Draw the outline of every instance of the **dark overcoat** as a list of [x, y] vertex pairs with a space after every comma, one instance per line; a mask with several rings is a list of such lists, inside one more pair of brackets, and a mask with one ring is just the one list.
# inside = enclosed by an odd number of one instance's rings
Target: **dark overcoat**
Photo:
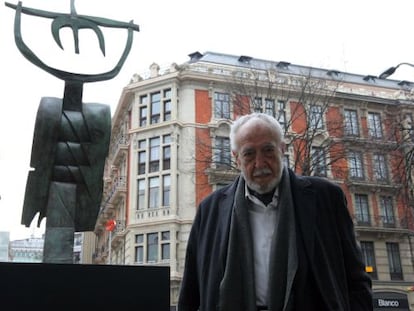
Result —
[[[292, 295], [294, 310], [307, 311], [360, 311], [372, 310], [371, 280], [366, 272], [354, 231], [353, 223], [348, 210], [344, 194], [340, 187], [322, 178], [297, 176], [289, 169], [289, 175], [295, 211], [299, 267], [294, 282]], [[197, 211], [188, 241], [184, 274], [179, 297], [178, 311], [217, 311], [220, 284], [225, 270], [230, 223], [235, 192], [238, 180], [235, 182], [211, 194], [202, 201]]]

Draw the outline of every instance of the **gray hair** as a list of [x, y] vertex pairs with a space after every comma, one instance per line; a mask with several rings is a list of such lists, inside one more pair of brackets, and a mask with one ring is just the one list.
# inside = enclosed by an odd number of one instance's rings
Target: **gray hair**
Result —
[[253, 113], [241, 116], [235, 120], [231, 127], [230, 132], [230, 138], [231, 148], [233, 152], [237, 151], [238, 147], [236, 141], [236, 136], [240, 128], [248, 122], [255, 119], [261, 122], [266, 123], [269, 127], [274, 133], [279, 142], [283, 142], [283, 130], [279, 122], [273, 117], [267, 114], [263, 113]]

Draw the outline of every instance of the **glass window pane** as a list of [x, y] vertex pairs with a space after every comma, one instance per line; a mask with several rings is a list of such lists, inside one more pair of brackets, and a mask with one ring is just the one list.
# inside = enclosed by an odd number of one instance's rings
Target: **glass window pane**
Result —
[[355, 202], [356, 218], [358, 223], [361, 224], [370, 224], [370, 218], [368, 202], [368, 196], [363, 194], [355, 194]]
[[163, 178], [163, 196], [162, 200], [163, 202], [163, 206], [170, 206], [170, 188], [171, 180], [170, 175], [164, 175]]
[[144, 209], [145, 207], [145, 181], [144, 179], [140, 179], [139, 181], [138, 179], [138, 192], [137, 205], [137, 209]]
[[230, 117], [230, 97], [228, 93], [215, 93], [214, 96], [214, 109], [215, 117], [218, 118], [222, 118], [229, 119]]
[[160, 259], [165, 260], [171, 259], [170, 258], [170, 243], [163, 243], [161, 247], [162, 255], [161, 253], [162, 258]]
[[159, 171], [160, 159], [160, 137], [155, 137], [157, 138], [151, 138], [150, 141], [150, 151], [149, 168], [149, 172], [154, 172]]
[[144, 235], [142, 234], [137, 234], [135, 237], [135, 242], [136, 244], [140, 244], [144, 242]]
[[147, 235], [147, 261], [150, 262], [156, 262], [158, 259], [158, 233], [151, 233]]
[[149, 179], [149, 206], [147, 207], [152, 208], [159, 208], [159, 177], [153, 177]]
[[143, 246], [137, 246], [135, 249], [135, 262], [139, 263], [143, 263], [144, 257]]

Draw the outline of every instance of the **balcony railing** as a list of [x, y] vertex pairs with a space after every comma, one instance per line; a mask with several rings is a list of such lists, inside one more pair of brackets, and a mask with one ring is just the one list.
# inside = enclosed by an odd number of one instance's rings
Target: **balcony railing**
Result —
[[118, 176], [114, 181], [111, 189], [108, 193], [107, 196], [105, 204], [106, 203], [113, 203], [116, 197], [119, 192], [126, 192], [127, 186], [127, 178], [124, 176]]
[[128, 149], [129, 141], [129, 136], [125, 134], [121, 135], [114, 141], [109, 156], [112, 160], [112, 162], [116, 162], [121, 150], [126, 150]]
[[390, 228], [406, 230], [409, 229], [407, 222], [403, 219], [398, 219], [397, 217], [388, 215], [369, 216], [356, 213], [353, 216], [354, 221], [356, 226], [360, 228], [364, 228], [366, 229], [371, 228], [377, 230], [382, 228], [385, 229]]
[[159, 208], [155, 208], [145, 209], [136, 210], [136, 220], [148, 220], [161, 217], [165, 217], [170, 215], [170, 207], [163, 207]]

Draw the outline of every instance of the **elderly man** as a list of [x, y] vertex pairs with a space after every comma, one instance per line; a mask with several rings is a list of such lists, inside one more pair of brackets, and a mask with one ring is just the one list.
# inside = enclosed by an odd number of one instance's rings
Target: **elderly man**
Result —
[[340, 187], [324, 179], [315, 177], [299, 177], [283, 165], [284, 145], [282, 130], [279, 124], [273, 117], [259, 113], [241, 116], [233, 124], [230, 135], [232, 151], [241, 172], [240, 176], [230, 185], [214, 192], [201, 202], [194, 221], [188, 242], [184, 275], [179, 298], [178, 311], [204, 310], [241, 311], [272, 310], [325, 311], [339, 310], [344, 311], [372, 310], [371, 280], [365, 271], [360, 251], [354, 233], [353, 224], [348, 211], [344, 194]]

